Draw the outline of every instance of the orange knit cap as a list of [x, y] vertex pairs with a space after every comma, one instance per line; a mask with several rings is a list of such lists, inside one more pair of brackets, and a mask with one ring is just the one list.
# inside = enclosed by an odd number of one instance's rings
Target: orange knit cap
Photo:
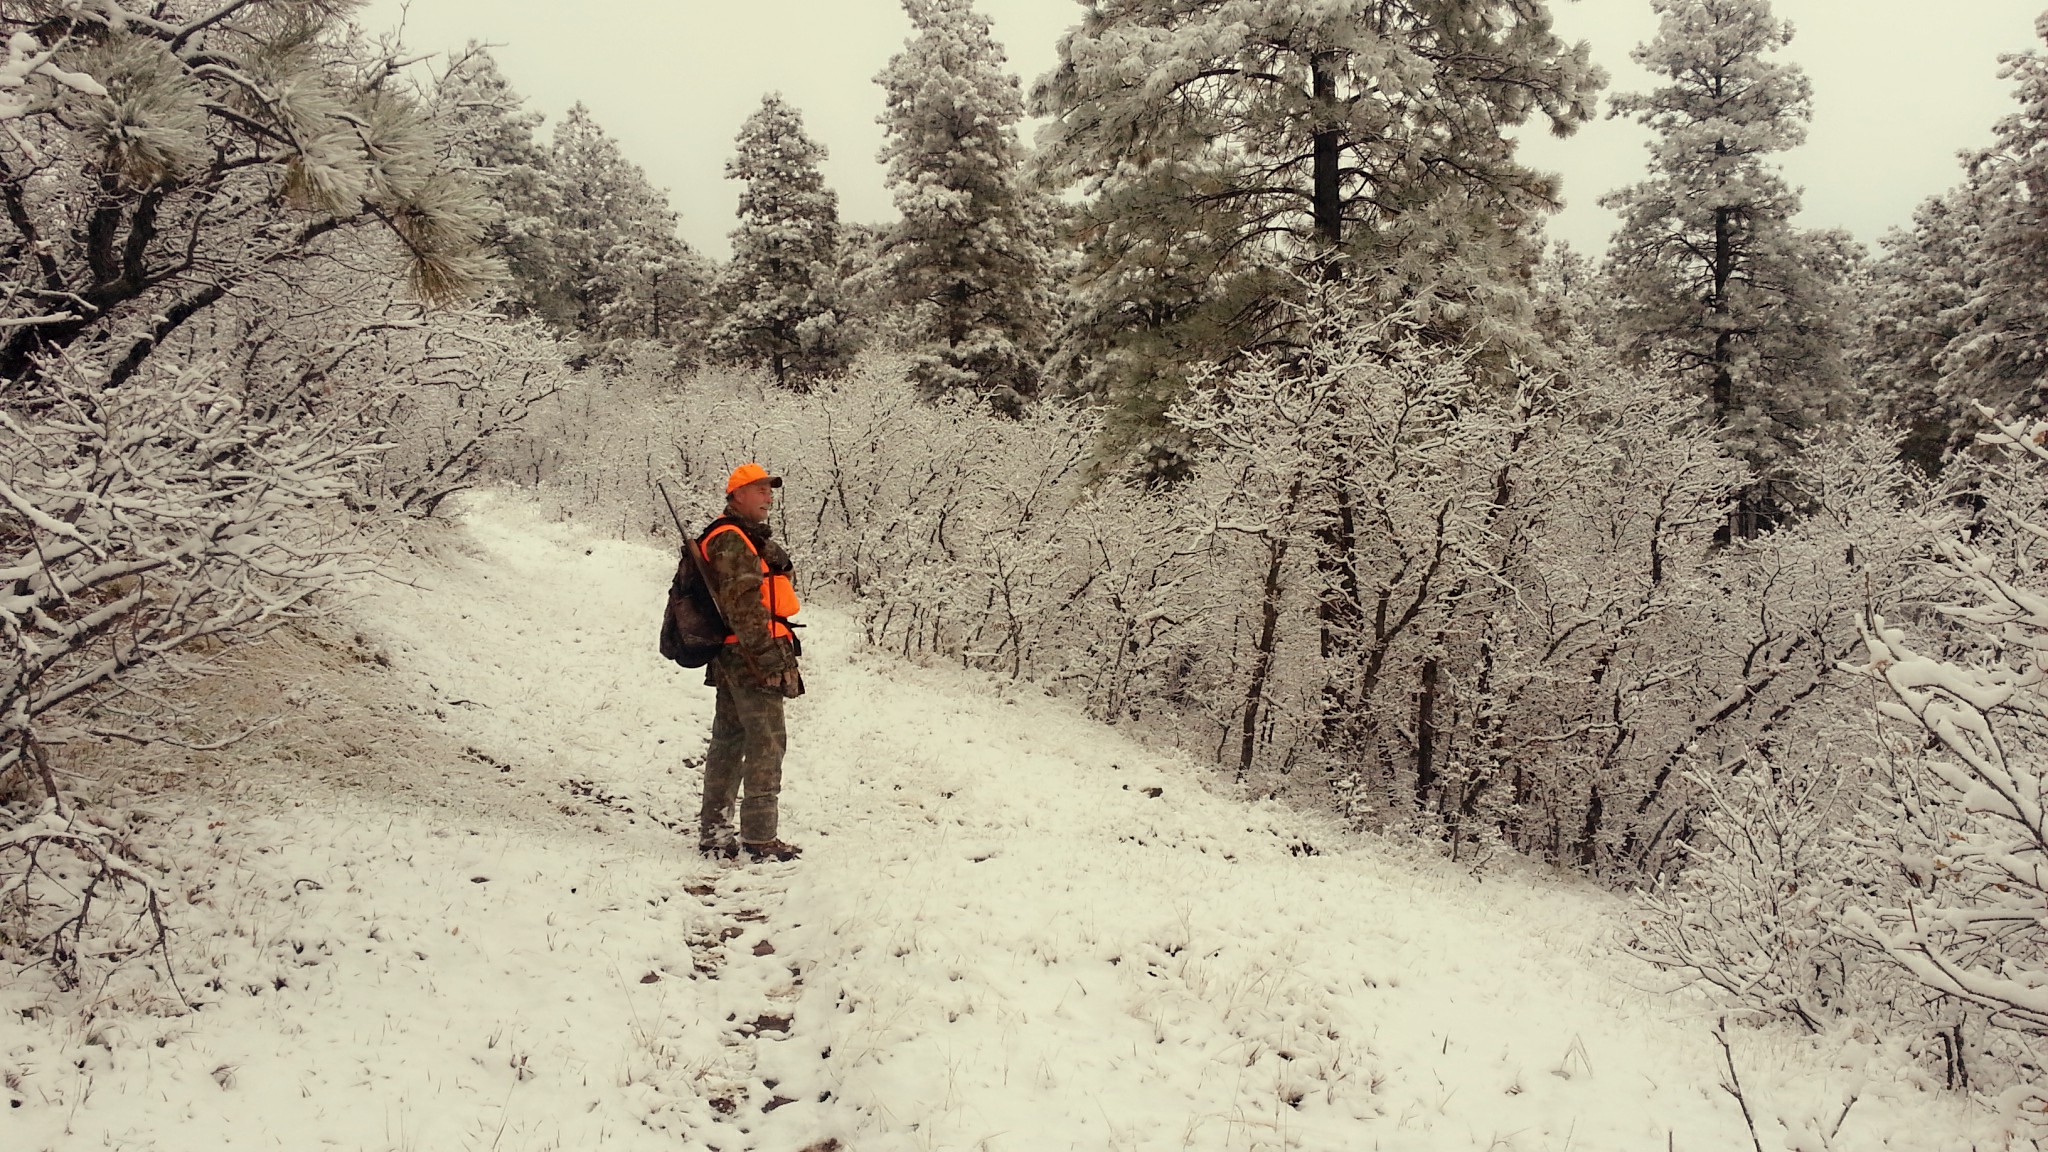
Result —
[[725, 492], [729, 495], [745, 485], [764, 480], [768, 481], [770, 487], [779, 488], [783, 485], [782, 477], [769, 475], [763, 467], [751, 461], [738, 466], [730, 475], [726, 484]]

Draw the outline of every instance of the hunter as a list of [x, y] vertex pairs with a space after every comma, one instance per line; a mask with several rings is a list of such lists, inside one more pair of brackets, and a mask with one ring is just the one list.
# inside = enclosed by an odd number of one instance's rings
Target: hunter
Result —
[[[750, 461], [737, 467], [727, 480], [725, 511], [697, 542], [711, 592], [731, 631], [722, 650], [707, 667], [706, 682], [716, 688], [715, 716], [705, 763], [699, 846], [703, 853], [731, 858], [743, 851], [754, 861], [796, 859], [801, 849], [778, 838], [781, 767], [786, 745], [784, 701], [804, 692], [797, 661], [801, 649], [790, 620], [800, 608], [792, 582], [792, 564], [785, 549], [773, 540], [767, 517], [783, 480]], [[736, 801], [740, 812], [737, 834], [732, 823]]]

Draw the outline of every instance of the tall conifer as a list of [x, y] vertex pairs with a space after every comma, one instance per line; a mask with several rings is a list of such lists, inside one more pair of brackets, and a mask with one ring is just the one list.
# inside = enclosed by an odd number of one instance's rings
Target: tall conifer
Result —
[[972, 0], [904, 0], [917, 33], [876, 79], [886, 92], [887, 110], [881, 119], [889, 137], [881, 153], [901, 221], [890, 231], [876, 267], [890, 299], [912, 309], [913, 376], [928, 396], [964, 390], [990, 398], [999, 409], [1013, 411], [1035, 394], [1046, 307], [1047, 257], [1032, 199], [1021, 185], [1016, 125], [1024, 110], [1019, 82], [1004, 71], [1004, 54]]
[[693, 313], [707, 273], [701, 260], [676, 235], [677, 219], [662, 191], [651, 186], [640, 167], [626, 159], [618, 145], [579, 102], [556, 127], [549, 167], [559, 205], [551, 235], [560, 263], [561, 284], [576, 329], [604, 338], [673, 338], [687, 327], [683, 313]]
[[[1603, 198], [1624, 220], [1610, 246], [1608, 266], [1620, 298], [1620, 322], [1634, 356], [1678, 371], [1703, 393], [1732, 447], [1768, 477], [1773, 467], [1841, 395], [1844, 384], [1840, 285], [1854, 260], [1854, 245], [1841, 232], [1807, 232], [1791, 226], [1800, 195], [1782, 179], [1771, 157], [1801, 143], [1811, 114], [1811, 86], [1798, 66], [1772, 59], [1793, 37], [1790, 25], [1772, 15], [1768, 0], [1652, 0], [1661, 22], [1657, 35], [1631, 53], [1634, 60], [1670, 83], [1648, 92], [1617, 95], [1614, 112], [1630, 115], [1653, 130], [1649, 179]], [[1759, 489], [1750, 511], [1766, 512], [1777, 500]]]
[[827, 151], [804, 133], [800, 113], [778, 94], [769, 94], [736, 137], [737, 153], [727, 164], [727, 177], [745, 182], [739, 205], [740, 226], [732, 233], [733, 257], [713, 290], [723, 316], [711, 333], [710, 350], [728, 360], [770, 368], [779, 384], [800, 388], [821, 375], [842, 367], [853, 350], [853, 333], [840, 308], [836, 266], [839, 227], [835, 194], [826, 187], [818, 166]]
[[1166, 467], [1181, 449], [1163, 423], [1193, 363], [1298, 341], [1292, 308], [1304, 278], [1343, 274], [1392, 307], [1406, 305], [1441, 334], [1502, 342], [1527, 329], [1528, 307], [1515, 273], [1535, 257], [1527, 226], [1558, 203], [1555, 180], [1518, 164], [1509, 130], [1537, 114], [1562, 134], [1580, 123], [1602, 78], [1584, 45], [1568, 47], [1553, 34], [1546, 5], [1532, 0], [1093, 0], [1059, 46], [1059, 65], [1033, 89], [1034, 110], [1052, 119], [1039, 138], [1041, 167], [1053, 182], [1082, 194], [1075, 217], [1081, 298], [1054, 365], [1082, 391], [1110, 399], [1125, 444]]

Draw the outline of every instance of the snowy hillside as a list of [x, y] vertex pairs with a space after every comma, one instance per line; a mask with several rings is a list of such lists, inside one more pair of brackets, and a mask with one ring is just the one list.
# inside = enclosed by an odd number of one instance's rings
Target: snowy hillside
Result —
[[187, 778], [137, 802], [136, 846], [171, 877], [184, 967], [224, 975], [187, 993], [205, 1008], [176, 1016], [126, 982], [91, 1021], [20, 986], [0, 990], [0, 1148], [676, 1149], [909, 1149], [1726, 1150], [1753, 1146], [1729, 1083], [1731, 1058], [1763, 1149], [2003, 1148], [1988, 1122], [1900, 1077], [1880, 1051], [1731, 1026], [1725, 1058], [1711, 1008], [1619, 952], [1620, 901], [1495, 859], [1479, 874], [1227, 793], [1207, 771], [1146, 749], [1042, 696], [976, 675], [912, 667], [864, 649], [844, 615], [809, 607], [808, 696], [791, 706], [783, 834], [807, 849], [796, 865], [708, 864], [693, 853], [697, 765], [713, 697], [652, 650], [669, 555], [551, 523], [517, 497], [481, 494], [414, 567], [356, 605], [352, 644], [271, 650], [216, 695], [253, 715], [285, 705], [297, 718], [275, 736], [189, 760]]

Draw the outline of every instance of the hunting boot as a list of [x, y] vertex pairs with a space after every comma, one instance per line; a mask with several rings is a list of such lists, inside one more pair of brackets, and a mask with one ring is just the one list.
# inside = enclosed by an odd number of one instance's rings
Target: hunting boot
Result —
[[780, 862], [791, 861], [801, 856], [801, 849], [794, 845], [778, 839], [773, 839], [763, 842], [746, 842], [742, 846], [751, 860], [755, 862], [773, 861]]
[[699, 833], [698, 852], [708, 857], [731, 859], [738, 855], [740, 848], [737, 833], [730, 823], [703, 826]]

